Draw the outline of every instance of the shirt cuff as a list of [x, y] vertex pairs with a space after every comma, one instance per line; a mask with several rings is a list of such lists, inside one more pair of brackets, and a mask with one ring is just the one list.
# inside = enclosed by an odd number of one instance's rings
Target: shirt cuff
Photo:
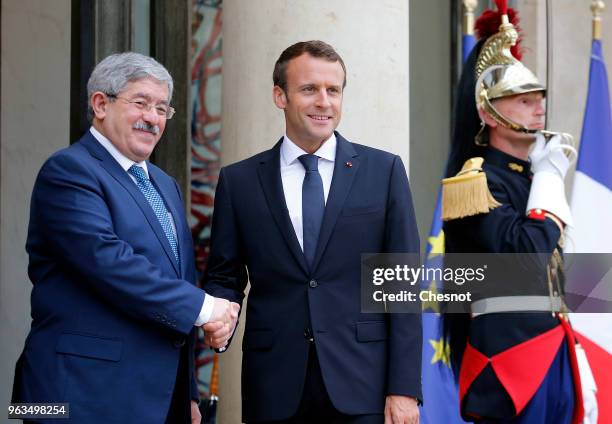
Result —
[[209, 294], [205, 294], [204, 302], [203, 302], [201, 310], [196, 321], [194, 325], [199, 327], [207, 323], [210, 319], [214, 309], [215, 297]]

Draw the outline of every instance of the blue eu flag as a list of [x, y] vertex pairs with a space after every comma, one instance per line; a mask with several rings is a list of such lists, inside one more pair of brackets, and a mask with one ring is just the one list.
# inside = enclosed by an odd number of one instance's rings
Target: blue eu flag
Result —
[[[423, 317], [422, 380], [424, 404], [421, 409], [421, 423], [426, 424], [434, 424], [443, 423], [447, 424], [464, 423], [460, 416], [458, 390], [450, 365], [450, 349], [442, 333], [442, 322], [437, 303], [423, 302]], [[427, 245], [425, 267], [436, 268], [442, 266], [444, 253], [444, 235], [442, 227], [441, 210], [441, 188], [438, 194]], [[467, 33], [463, 38], [462, 46], [463, 62], [468, 57], [476, 42], [475, 37]], [[424, 281], [425, 289], [433, 291], [438, 290], [438, 281]]]

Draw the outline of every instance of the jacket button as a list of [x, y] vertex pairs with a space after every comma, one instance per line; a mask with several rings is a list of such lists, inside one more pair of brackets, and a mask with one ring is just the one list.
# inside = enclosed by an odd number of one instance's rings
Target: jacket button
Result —
[[309, 328], [305, 328], [303, 334], [306, 340], [307, 340], [310, 342], [314, 342], [314, 338], [312, 332], [313, 331]]
[[183, 339], [176, 339], [178, 340], [174, 340], [173, 343], [174, 347], [179, 348], [180, 348], [185, 345], [185, 340]]
[[317, 281], [313, 279], [309, 281], [309, 286], [312, 288], [316, 288], [318, 285]]

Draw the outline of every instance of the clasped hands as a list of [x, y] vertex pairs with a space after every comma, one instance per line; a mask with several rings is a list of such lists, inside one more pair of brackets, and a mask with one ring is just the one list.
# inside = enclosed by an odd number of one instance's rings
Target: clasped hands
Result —
[[208, 322], [202, 326], [205, 336], [205, 344], [213, 348], [218, 349], [225, 347], [233, 334], [237, 323], [238, 315], [240, 309], [240, 305], [234, 302], [229, 302], [228, 300], [220, 298], [215, 298], [215, 301], [212, 314]]

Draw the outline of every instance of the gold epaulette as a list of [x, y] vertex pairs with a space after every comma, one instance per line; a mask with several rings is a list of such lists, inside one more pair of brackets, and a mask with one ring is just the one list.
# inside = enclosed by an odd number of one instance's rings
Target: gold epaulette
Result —
[[454, 177], [446, 178], [442, 180], [442, 219], [445, 221], [457, 219], [482, 213], [487, 213], [491, 210], [501, 205], [491, 194], [488, 187], [486, 175], [483, 171], [482, 167], [484, 159], [480, 157], [475, 157], [466, 161], [463, 166], [461, 171]]

